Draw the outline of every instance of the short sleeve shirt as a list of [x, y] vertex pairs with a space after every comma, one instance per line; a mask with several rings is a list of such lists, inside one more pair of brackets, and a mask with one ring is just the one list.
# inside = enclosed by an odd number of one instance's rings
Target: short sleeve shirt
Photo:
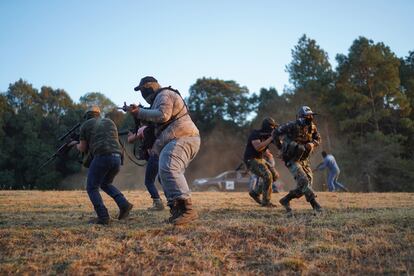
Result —
[[260, 130], [253, 130], [248, 138], [247, 144], [245, 149], [244, 158], [245, 163], [246, 161], [251, 159], [258, 158], [260, 159], [263, 158], [264, 153], [268, 147], [267, 147], [262, 151], [260, 151], [260, 152], [255, 149], [252, 143], [252, 141], [257, 140], [263, 141], [263, 136], [261, 135]]
[[121, 153], [121, 147], [119, 143], [118, 136], [118, 132], [116, 126], [113, 121], [107, 118], [92, 118], [83, 123], [80, 130], [80, 140], [85, 140], [88, 144], [89, 150], [94, 156], [103, 155], [114, 153]]

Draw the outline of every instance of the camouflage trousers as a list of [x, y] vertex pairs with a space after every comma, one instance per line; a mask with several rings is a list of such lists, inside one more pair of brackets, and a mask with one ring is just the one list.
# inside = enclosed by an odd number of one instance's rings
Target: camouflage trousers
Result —
[[286, 165], [290, 172], [293, 176], [296, 182], [297, 187], [289, 192], [291, 194], [295, 197], [300, 199], [304, 194], [308, 202], [316, 197], [311, 187], [312, 186], [313, 176], [312, 171], [310, 167], [310, 163], [308, 159], [304, 160], [296, 161], [290, 161], [286, 163]]
[[263, 202], [266, 203], [270, 201], [272, 192], [272, 183], [278, 179], [279, 175], [275, 168], [268, 163], [267, 163], [265, 159], [260, 159], [251, 159], [247, 161], [247, 165], [250, 171], [257, 176], [263, 180], [263, 185], [258, 186], [260, 185], [258, 180], [253, 190], [253, 191], [259, 194], [263, 193]]

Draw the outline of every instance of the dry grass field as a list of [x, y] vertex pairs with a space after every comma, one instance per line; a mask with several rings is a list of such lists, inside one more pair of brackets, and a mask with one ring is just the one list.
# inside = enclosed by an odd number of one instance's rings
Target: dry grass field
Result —
[[[255, 204], [246, 193], [194, 193], [193, 198], [201, 218], [191, 226], [176, 228], [163, 222], [168, 216], [168, 211], [152, 212], [146, 210], [151, 202], [146, 192], [125, 192], [126, 196], [135, 206], [130, 218], [123, 222], [115, 221], [109, 226], [87, 225], [88, 219], [94, 216], [86, 192], [0, 191], [0, 275], [29, 274], [111, 275], [116, 274], [259, 274], [263, 275], [276, 274], [414, 274], [414, 194], [396, 193], [385, 194], [381, 193], [360, 194], [346, 193], [318, 193], [318, 199], [326, 210], [322, 215], [314, 216], [304, 199], [293, 201], [292, 205], [296, 212], [295, 218], [287, 218], [280, 207], [272, 209], [264, 209]], [[104, 199], [114, 218], [118, 209], [106, 195]], [[277, 202], [283, 194], [274, 194], [273, 202]]]

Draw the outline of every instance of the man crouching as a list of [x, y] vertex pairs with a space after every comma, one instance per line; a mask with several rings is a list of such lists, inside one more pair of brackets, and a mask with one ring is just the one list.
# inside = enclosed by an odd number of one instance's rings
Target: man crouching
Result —
[[77, 144], [77, 148], [80, 152], [87, 153], [89, 157], [90, 163], [84, 165], [89, 168], [87, 178], [87, 192], [97, 214], [97, 219], [92, 220], [91, 223], [102, 224], [109, 224], [110, 218], [107, 208], [105, 206], [99, 191], [100, 188], [112, 198], [117, 204], [120, 210], [118, 220], [125, 219], [128, 215], [133, 206], [124, 196], [112, 183], [115, 177], [120, 170], [121, 162], [121, 147], [118, 138], [118, 134], [116, 126], [114, 122], [108, 118], [100, 118], [100, 109], [96, 106], [91, 106], [85, 114], [86, 121], [81, 125], [80, 134], [80, 142], [72, 141]]
[[136, 91], [141, 91], [143, 98], [151, 105], [149, 109], [141, 108], [132, 104], [129, 112], [138, 119], [154, 123], [155, 125], [155, 135], [156, 139], [152, 148], [152, 154], [159, 155], [159, 174], [164, 191], [168, 201], [171, 215], [168, 222], [178, 225], [186, 224], [198, 218], [198, 214], [193, 208], [190, 190], [183, 172], [196, 155], [200, 146], [200, 139], [199, 132], [189, 115], [187, 106], [178, 91], [170, 87], [162, 88], [155, 78], [149, 76], [141, 79], [139, 85], [133, 89]]

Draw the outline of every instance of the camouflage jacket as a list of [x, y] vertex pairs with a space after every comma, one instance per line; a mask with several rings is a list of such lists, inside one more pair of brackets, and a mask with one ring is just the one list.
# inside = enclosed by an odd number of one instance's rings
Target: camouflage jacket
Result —
[[[321, 138], [318, 132], [315, 124], [307, 125], [302, 119], [297, 119], [299, 120], [292, 121], [282, 125], [277, 128], [274, 133], [274, 141], [276, 145], [280, 145], [280, 150], [281, 148], [283, 154], [287, 151], [288, 147], [291, 142], [295, 142], [299, 145], [305, 145], [308, 143], [313, 143], [316, 148], [321, 142]], [[311, 152], [307, 152], [303, 157], [308, 157]]]

